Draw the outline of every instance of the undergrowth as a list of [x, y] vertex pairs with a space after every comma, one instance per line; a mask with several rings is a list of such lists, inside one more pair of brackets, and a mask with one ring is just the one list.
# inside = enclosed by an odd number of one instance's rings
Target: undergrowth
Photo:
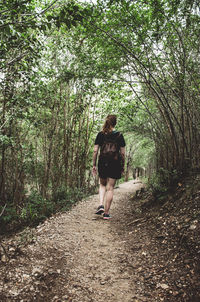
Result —
[[93, 193], [96, 188], [90, 188], [89, 192], [87, 189], [76, 188], [59, 188], [54, 194], [51, 198], [45, 198], [39, 193], [35, 190], [31, 191], [21, 204], [17, 206], [13, 203], [7, 203], [4, 207], [0, 205], [0, 214], [1, 212], [0, 221], [0, 234], [4, 234], [16, 231], [23, 228], [27, 226], [35, 226], [43, 221], [47, 218], [56, 213], [68, 211], [73, 205], [84, 198]]

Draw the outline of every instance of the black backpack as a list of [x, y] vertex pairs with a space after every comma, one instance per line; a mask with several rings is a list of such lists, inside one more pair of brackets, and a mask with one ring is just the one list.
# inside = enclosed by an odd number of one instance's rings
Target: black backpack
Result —
[[101, 147], [100, 152], [100, 157], [106, 161], [114, 160], [118, 160], [119, 158], [119, 149], [120, 149], [118, 144], [117, 141], [120, 135], [120, 131], [117, 135], [106, 134], [104, 137], [104, 141]]

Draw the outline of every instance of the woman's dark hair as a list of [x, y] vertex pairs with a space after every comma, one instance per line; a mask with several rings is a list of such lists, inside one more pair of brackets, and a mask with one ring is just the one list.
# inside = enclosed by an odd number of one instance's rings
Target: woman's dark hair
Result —
[[108, 115], [103, 126], [102, 132], [105, 134], [108, 134], [112, 132], [112, 128], [115, 127], [116, 123], [117, 123], [117, 119], [116, 115]]

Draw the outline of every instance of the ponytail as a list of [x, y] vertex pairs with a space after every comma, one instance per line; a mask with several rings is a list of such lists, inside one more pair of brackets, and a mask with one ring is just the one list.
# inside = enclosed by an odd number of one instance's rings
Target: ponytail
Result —
[[112, 128], [114, 128], [116, 124], [117, 119], [116, 115], [108, 115], [103, 126], [102, 132], [105, 134], [108, 134], [112, 132]]

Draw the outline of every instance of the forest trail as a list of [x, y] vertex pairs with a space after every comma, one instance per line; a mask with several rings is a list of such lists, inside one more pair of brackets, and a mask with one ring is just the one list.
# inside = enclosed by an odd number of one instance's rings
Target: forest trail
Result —
[[43, 224], [37, 227], [33, 235], [35, 239], [33, 244], [28, 244], [21, 255], [11, 260], [11, 266], [5, 282], [3, 288], [4, 295], [0, 296], [3, 301], [64, 301], [83, 302], [90, 301], [129, 302], [140, 301], [134, 298], [134, 289], [130, 274], [123, 261], [127, 253], [125, 249], [126, 241], [120, 233], [120, 220], [126, 218], [122, 216], [124, 202], [128, 200], [135, 191], [141, 188], [142, 184], [133, 180], [118, 186], [114, 193], [114, 199], [111, 210], [112, 220], [106, 221], [94, 214], [95, 210], [98, 205], [98, 195], [94, 195], [76, 205], [68, 212], [57, 215], [49, 219]]

